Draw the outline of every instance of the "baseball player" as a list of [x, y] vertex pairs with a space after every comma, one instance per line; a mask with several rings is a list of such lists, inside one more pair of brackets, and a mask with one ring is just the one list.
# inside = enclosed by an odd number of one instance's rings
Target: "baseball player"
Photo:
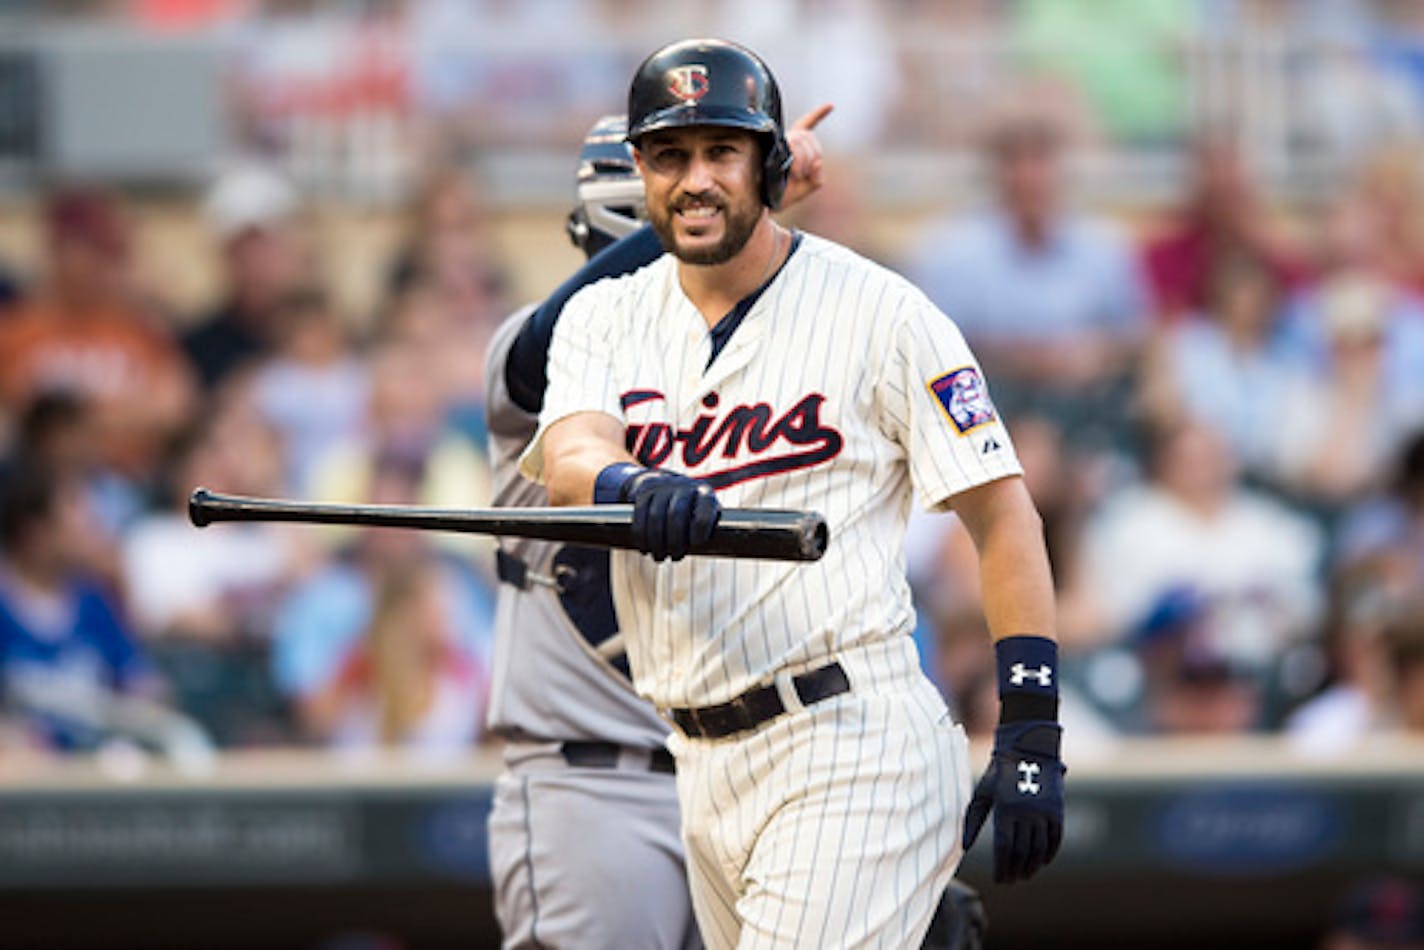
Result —
[[[953, 323], [905, 280], [824, 239], [783, 229], [769, 215], [782, 199], [791, 165], [774, 78], [755, 54], [729, 42], [693, 39], [663, 48], [642, 63], [629, 90], [628, 133], [643, 180], [647, 213], [666, 255], [630, 274], [589, 285], [568, 301], [553, 333], [540, 427], [520, 461], [525, 473], [544, 482], [553, 504], [632, 503], [640, 553], [613, 552], [609, 567], [618, 628], [636, 688], [677, 726], [671, 737], [693, 907], [710, 947], [915, 946], [960, 857], [993, 811], [996, 880], [1025, 879], [1054, 856], [1061, 838], [1062, 798], [1052, 586], [1038, 517], [1024, 488], [1011, 442], [989, 399], [981, 370]], [[990, 767], [971, 796], [967, 743], [916, 660], [902, 542], [912, 491], [931, 508], [956, 511], [976, 541], [1000, 671], [1001, 719]], [[684, 557], [713, 533], [723, 506], [820, 509], [833, 528], [831, 549], [813, 565]]]
[[[653, 707], [634, 693], [608, 587], [608, 552], [506, 538], [497, 552], [500, 579], [490, 725], [505, 738], [506, 772], [498, 781], [489, 832], [497, 912], [507, 947], [632, 947], [671, 948], [700, 946], [686, 884], [672, 759], [664, 744], [669, 729]], [[569, 237], [592, 259], [544, 303], [515, 312], [497, 331], [487, 353], [487, 407], [497, 506], [547, 505], [544, 489], [518, 476], [517, 459], [537, 428], [549, 335], [566, 300], [580, 287], [606, 276], [630, 273], [663, 254], [653, 230], [642, 226], [643, 191], [620, 115], [600, 119], [587, 136], [579, 161], [576, 206], [568, 221]], [[820, 186], [820, 149], [811, 131], [830, 109], [822, 106], [797, 123], [800, 166], [794, 176], [793, 201]], [[610, 877], [610, 856], [616, 856], [617, 876]]]

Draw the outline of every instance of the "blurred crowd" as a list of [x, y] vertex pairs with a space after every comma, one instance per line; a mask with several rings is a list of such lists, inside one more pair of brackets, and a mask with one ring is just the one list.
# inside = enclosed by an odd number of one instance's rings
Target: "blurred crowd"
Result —
[[[296, 529], [274, 525], [219, 525], [200, 532], [187, 523], [186, 498], [196, 485], [239, 494], [469, 507], [488, 498], [481, 397], [484, 340], [508, 304], [476, 193], [461, 175], [434, 175], [415, 205], [410, 239], [390, 262], [385, 303], [373, 331], [359, 334], [315, 278], [318, 253], [302, 227], [300, 198], [291, 184], [270, 170], [248, 165], [224, 174], [205, 197], [202, 210], [224, 265], [223, 296], [209, 313], [181, 322], [134, 286], [131, 226], [119, 196], [90, 186], [57, 188], [43, 206], [45, 267], [24, 281], [0, 316], [0, 387], [6, 431], [0, 561], [0, 667], [12, 742], [61, 750], [88, 748], [114, 735], [110, 705], [135, 695], [183, 712], [220, 745], [313, 741], [356, 750], [392, 743], [432, 755], [462, 751], [479, 739], [488, 674], [493, 595], [486, 547], [419, 532]], [[159, 722], [125, 739], [166, 747], [174, 733]]]
[[[1424, 117], [1424, 98], [1403, 123], [1370, 129], [1346, 177], [1311, 200], [1283, 204], [1265, 191], [1230, 130], [1205, 126], [1181, 146], [1188, 172], [1169, 207], [1108, 214], [1073, 201], [1072, 153], [1094, 139], [1153, 140], [1162, 130], [1132, 124], [1173, 103], [1166, 87], [1126, 88], [1114, 71], [1076, 77], [1095, 122], [1035, 87], [972, 132], [982, 185], [967, 206], [926, 219], [896, 248], [881, 243], [856, 165], [832, 163], [826, 188], [789, 219], [901, 270], [957, 322], [982, 360], [1042, 513], [1059, 591], [1068, 735], [1078, 742], [1135, 734], [1286, 733], [1304, 752], [1329, 755], [1368, 735], [1424, 730], [1424, 316], [1424, 150], [1405, 133]], [[390, 745], [420, 756], [455, 756], [482, 740], [496, 583], [488, 541], [428, 533], [247, 524], [190, 527], [185, 502], [195, 485], [231, 493], [344, 501], [479, 506], [489, 496], [481, 379], [487, 337], [518, 300], [495, 238], [499, 223], [465, 165], [424, 164], [372, 313], [347, 313], [322, 277], [327, 253], [306, 218], [311, 193], [285, 169], [254, 159], [229, 167], [194, 201], [222, 267], [220, 295], [205, 313], [175, 313], [167, 294], [136, 279], [135, 197], [91, 183], [55, 183], [40, 202], [41, 263], [31, 270], [0, 261], [0, 753], [88, 751], [117, 740], [191, 756], [196, 748], [311, 743], [353, 753]], [[926, 665], [973, 734], [993, 729], [996, 696], [972, 543], [951, 515], [914, 519], [908, 549]], [[829, 71], [806, 94], [848, 109], [825, 126], [833, 158], [876, 138], [855, 115], [861, 96]], [[1411, 4], [1219, 2], [1222, 15], [1376, 16], [1408, 21]], [[240, 3], [107, 4], [155, 18], [230, 14]], [[880, 22], [898, 4], [828, 3]], [[1061, 4], [1014, 4], [1048, 31]], [[374, 11], [414, 7], [430, 18], [465, 4], [360, 4]], [[872, 34], [829, 15], [816, 22], [864, 45]], [[452, 73], [430, 83], [462, 103], [459, 83], [489, 79]], [[1143, 23], [1190, 5], [1131, 3]], [[994, 3], [945, 4], [958, 15], [997, 16]], [[585, 126], [605, 105], [573, 98]], [[277, 3], [268, 12], [313, 14], [313, 4]], [[892, 82], [867, 65], [859, 83]], [[928, 17], [939, 4], [901, 4]]]

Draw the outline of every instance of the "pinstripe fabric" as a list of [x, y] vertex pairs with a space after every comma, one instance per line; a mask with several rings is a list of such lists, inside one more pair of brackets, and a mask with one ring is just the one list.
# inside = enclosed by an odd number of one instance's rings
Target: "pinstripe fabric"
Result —
[[672, 258], [585, 289], [569, 302], [554, 335], [544, 413], [521, 466], [532, 479], [542, 473], [541, 440], [549, 425], [578, 411], [603, 411], [625, 424], [630, 449], [645, 463], [708, 479], [725, 506], [813, 509], [826, 515], [832, 539], [824, 559], [809, 565], [699, 558], [661, 565], [634, 553], [614, 553], [614, 595], [637, 690], [661, 707], [704, 706], [725, 702], [783, 672], [802, 672], [837, 658], [848, 671], [852, 692], [785, 715], [749, 735], [712, 742], [673, 737], [690, 883], [703, 938], [713, 947], [907, 947], [916, 945], [959, 858], [958, 826], [967, 802], [970, 776], [963, 737], [920, 668], [909, 633], [913, 625], [902, 540], [912, 498], [941, 510], [958, 491], [1021, 472], [1007, 432], [990, 414], [976, 361], [954, 324], [904, 279], [828, 241], [807, 235], [711, 365], [707, 324], [681, 291]]
[[971, 791], [967, 744], [959, 727], [952, 724], [933, 686], [920, 676], [883, 677], [878, 684], [862, 688], [864, 665], [881, 660], [872, 648], [842, 654], [856, 690], [778, 719], [749, 736], [725, 741], [671, 740], [679, 762], [679, 788], [690, 883], [699, 925], [708, 948], [917, 947], [961, 854], [958, 828]]
[[[957, 368], [978, 366], [954, 324], [903, 279], [827, 241], [808, 235], [716, 360], [704, 371], [710, 348], [706, 322], [681, 292], [670, 256], [630, 276], [594, 284], [571, 299], [554, 335], [549, 362], [549, 386], [539, 432], [522, 462], [526, 475], [540, 476], [542, 435], [550, 424], [574, 412], [598, 410], [621, 419], [640, 446], [684, 434], [659, 466], [697, 476], [735, 478], [755, 463], [792, 464], [787, 458], [821, 449], [831, 456], [804, 467], [730, 483], [717, 492], [724, 506], [814, 509], [826, 516], [833, 537], [825, 557], [812, 565], [696, 558], [658, 564], [635, 553], [614, 552], [613, 589], [638, 690], [660, 707], [701, 706], [725, 702], [784, 669], [813, 668], [838, 649], [906, 634], [913, 621], [904, 567], [903, 536], [913, 487], [927, 506], [942, 507], [955, 492], [1021, 471], [1006, 431], [998, 421], [961, 434], [928, 387], [931, 380]], [[622, 396], [632, 393], [661, 393], [624, 409]], [[688, 459], [689, 443], [712, 447], [703, 458]], [[754, 423], [727, 431], [739, 408]], [[758, 453], [755, 433], [773, 435]], [[700, 441], [693, 436], [701, 419], [707, 420]]]

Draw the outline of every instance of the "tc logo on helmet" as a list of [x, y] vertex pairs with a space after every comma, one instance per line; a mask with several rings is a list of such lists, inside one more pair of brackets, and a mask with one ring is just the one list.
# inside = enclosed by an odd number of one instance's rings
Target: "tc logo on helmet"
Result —
[[668, 70], [669, 82], [668, 89], [672, 94], [685, 102], [694, 102], [706, 95], [710, 88], [707, 66], [694, 64], [675, 67]]

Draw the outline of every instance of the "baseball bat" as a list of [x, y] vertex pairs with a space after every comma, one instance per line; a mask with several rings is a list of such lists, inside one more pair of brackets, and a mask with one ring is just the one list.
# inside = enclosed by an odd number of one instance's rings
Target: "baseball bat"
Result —
[[[318, 503], [218, 494], [200, 486], [191, 493], [188, 507], [190, 520], [198, 528], [219, 521], [262, 521], [414, 528], [547, 540], [594, 547], [634, 549], [631, 505], [602, 505], [582, 507], [520, 507], [481, 509], [443, 509], [422, 506]], [[823, 555], [829, 540], [828, 527], [820, 513], [794, 510], [724, 508], [710, 541], [691, 550], [696, 555], [793, 561], [816, 561]]]

